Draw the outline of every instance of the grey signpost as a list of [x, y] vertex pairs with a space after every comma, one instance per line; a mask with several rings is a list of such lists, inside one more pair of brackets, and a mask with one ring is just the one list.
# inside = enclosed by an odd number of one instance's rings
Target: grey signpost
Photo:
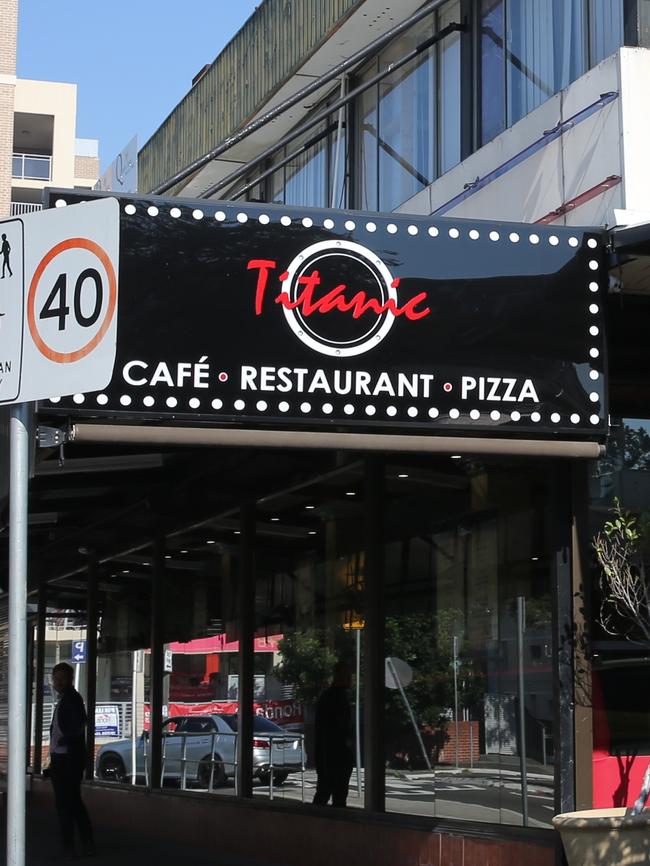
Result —
[[25, 771], [27, 706], [26, 701], [26, 627], [27, 545], [27, 497], [29, 466], [29, 404], [21, 403], [11, 407], [10, 428], [10, 506], [9, 607], [9, 663], [8, 718], [12, 721], [8, 726], [7, 830], [7, 866], [21, 866], [24, 862], [25, 838]]
[[10, 447], [9, 616], [8, 764], [7, 779], [7, 866], [25, 866], [25, 811], [27, 735], [27, 548], [28, 492], [32, 401], [105, 387], [111, 379], [115, 359], [119, 233], [119, 207], [115, 198], [37, 213], [0, 223], [4, 257], [10, 262], [0, 301], [0, 404], [10, 404]]
[[521, 783], [522, 815], [522, 823], [526, 827], [529, 823], [528, 806], [527, 762], [526, 745], [525, 707], [524, 651], [525, 615], [525, 600], [524, 596], [517, 596], [517, 628], [518, 708], [519, 734], [519, 748]]
[[411, 667], [401, 659], [393, 657], [386, 657], [385, 662], [385, 684], [387, 688], [399, 690], [401, 696], [408, 713], [414, 731], [420, 746], [421, 751], [428, 770], [431, 771], [432, 767], [421, 735], [420, 730], [410, 703], [405, 692], [405, 688], [411, 682], [413, 673]]

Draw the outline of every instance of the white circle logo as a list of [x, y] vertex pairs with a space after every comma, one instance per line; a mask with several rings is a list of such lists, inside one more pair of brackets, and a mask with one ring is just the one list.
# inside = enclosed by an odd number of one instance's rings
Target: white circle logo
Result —
[[[288, 267], [283, 282], [283, 292], [288, 300], [282, 305], [285, 318], [294, 334], [308, 347], [322, 354], [334, 357], [350, 357], [362, 354], [377, 346], [388, 334], [394, 323], [398, 300], [394, 279], [383, 261], [374, 253], [362, 245], [345, 240], [319, 242], [308, 247], [295, 257]], [[318, 297], [314, 296], [318, 286]]]

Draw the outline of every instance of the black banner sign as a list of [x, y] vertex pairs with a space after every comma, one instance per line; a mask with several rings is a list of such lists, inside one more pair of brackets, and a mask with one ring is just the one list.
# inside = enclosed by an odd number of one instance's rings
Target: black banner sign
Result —
[[[112, 383], [104, 392], [52, 399], [43, 405], [87, 417], [122, 417], [290, 427], [382, 428], [393, 431], [453, 432], [591, 437], [605, 434], [607, 420], [603, 307], [607, 283], [602, 233], [598, 230], [306, 209], [260, 204], [217, 203], [132, 196], [122, 198], [117, 361]], [[53, 192], [50, 204], [75, 203], [80, 195]]]

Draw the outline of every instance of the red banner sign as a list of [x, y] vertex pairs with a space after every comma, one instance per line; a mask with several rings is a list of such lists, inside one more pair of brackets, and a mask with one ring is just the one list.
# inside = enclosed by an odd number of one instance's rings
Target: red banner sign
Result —
[[[254, 707], [255, 713], [268, 719], [281, 726], [291, 726], [304, 724], [303, 706], [299, 701], [291, 700], [269, 700], [262, 702], [255, 702]], [[234, 714], [238, 712], [238, 701], [212, 701], [204, 703], [169, 703], [168, 708], [168, 717], [195, 715], [226, 714]], [[150, 706], [145, 703], [144, 712], [144, 730], [150, 730]]]

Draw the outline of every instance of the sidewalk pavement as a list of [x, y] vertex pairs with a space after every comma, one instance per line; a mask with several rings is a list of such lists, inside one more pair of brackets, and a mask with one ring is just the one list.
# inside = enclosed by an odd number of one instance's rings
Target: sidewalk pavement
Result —
[[[159, 842], [146, 834], [115, 834], [102, 828], [99, 816], [93, 815], [97, 853], [94, 857], [79, 857], [75, 862], [89, 866], [168, 866], [268, 866], [261, 861], [219, 856], [217, 851], [202, 846], [199, 841], [191, 847]], [[26, 866], [54, 866], [68, 862], [58, 856], [59, 852], [58, 831], [55, 815], [28, 802], [26, 829]], [[0, 837], [0, 864], [6, 866], [6, 808], [0, 809], [1, 822]]]

